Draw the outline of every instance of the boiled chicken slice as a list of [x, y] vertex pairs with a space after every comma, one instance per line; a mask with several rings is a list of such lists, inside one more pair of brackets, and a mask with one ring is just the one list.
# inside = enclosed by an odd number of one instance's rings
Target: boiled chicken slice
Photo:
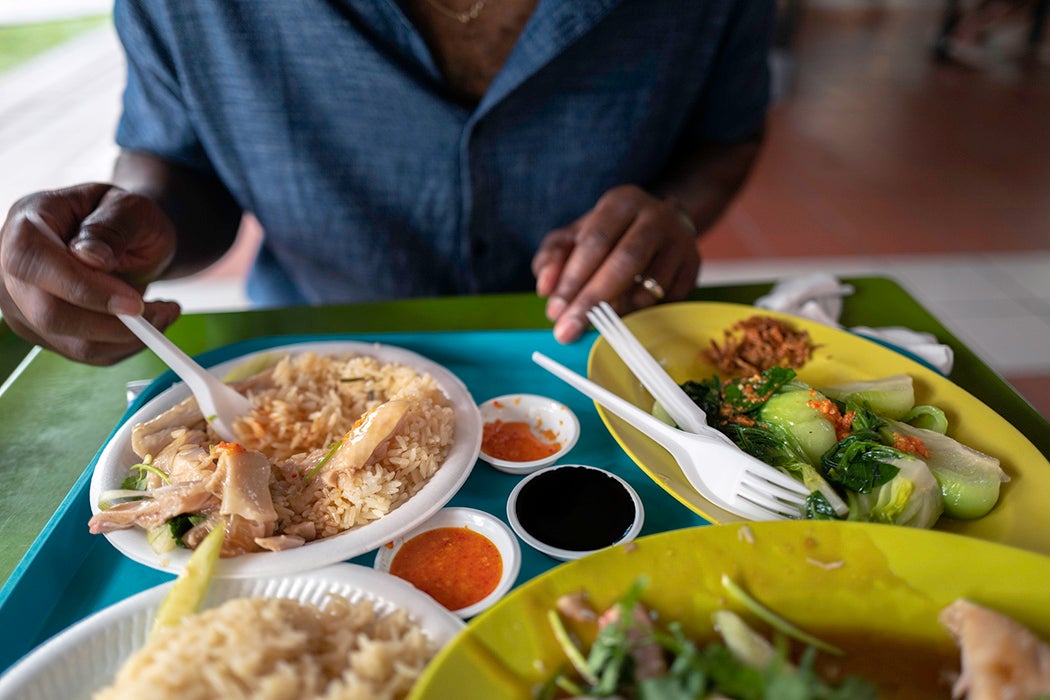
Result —
[[131, 442], [132, 448], [136, 455], [143, 459], [148, 455], [156, 455], [172, 441], [172, 433], [176, 430], [184, 428], [193, 428], [199, 423], [204, 425], [204, 418], [197, 404], [196, 399], [191, 396], [176, 405], [158, 416], [146, 422], [134, 425], [132, 429]]
[[[182, 429], [171, 431], [171, 442], [157, 453], [152, 453], [154, 457], [152, 465], [165, 474], [169, 483], [197, 480], [213, 471], [214, 467], [209, 450], [202, 445], [208, 440], [206, 434], [201, 430], [192, 430]], [[154, 488], [161, 486], [159, 477], [151, 473], [149, 487]], [[152, 479], [157, 479], [158, 483], [154, 483]]]
[[[638, 681], [666, 676], [668, 669], [662, 647], [652, 640], [653, 621], [647, 608], [640, 603], [635, 603], [632, 609], [630, 623], [626, 631], [626, 637], [630, 645], [630, 653], [635, 665], [635, 676]], [[624, 613], [623, 606], [616, 604], [600, 615], [598, 621], [599, 629], [618, 622]]]
[[277, 514], [274, 508], [269, 486], [271, 469], [270, 461], [260, 452], [248, 450], [237, 444], [222, 442], [215, 449], [218, 459], [217, 471], [224, 473], [224, 478], [220, 514], [224, 516], [236, 515], [251, 521], [263, 523], [274, 523], [277, 519]]
[[225, 530], [220, 556], [224, 558], [237, 556], [247, 553], [260, 551], [261, 547], [256, 543], [256, 539], [269, 537], [273, 535], [275, 523], [271, 522], [267, 523], [245, 519], [237, 515], [220, 516], [215, 510], [206, 514], [206, 518], [182, 535], [181, 540], [189, 549], [196, 549], [211, 531], [222, 523]]
[[93, 534], [105, 533], [128, 528], [137, 525], [148, 530], [159, 526], [177, 515], [198, 512], [207, 508], [216, 499], [207, 489], [203, 481], [198, 481], [178, 483], [145, 492], [146, 498], [121, 503], [98, 513], [89, 520], [89, 531]]
[[382, 449], [400, 426], [412, 406], [411, 401], [395, 399], [385, 402], [366, 412], [345, 436], [332, 456], [322, 468], [321, 476], [328, 486], [336, 486], [340, 473], [351, 473], [365, 467], [373, 461], [382, 457]]
[[1030, 700], [1050, 694], [1050, 647], [1021, 624], [1002, 614], [960, 598], [944, 609], [940, 616], [941, 623], [955, 638], [961, 650], [962, 672], [953, 689], [953, 697], [971, 700]]
[[316, 525], [311, 521], [302, 521], [302, 522], [290, 524], [283, 528], [284, 534], [299, 537], [306, 541], [311, 541], [316, 539]]
[[258, 537], [254, 539], [255, 544], [263, 549], [275, 552], [283, 551], [303, 546], [306, 541], [304, 538], [292, 535], [275, 535], [267, 537]]

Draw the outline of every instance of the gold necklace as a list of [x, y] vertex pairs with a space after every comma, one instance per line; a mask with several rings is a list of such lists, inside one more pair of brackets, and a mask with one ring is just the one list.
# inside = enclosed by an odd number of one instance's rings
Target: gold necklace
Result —
[[478, 17], [486, 5], [487, 0], [476, 0], [470, 7], [463, 11], [456, 11], [441, 4], [434, 0], [427, 0], [428, 3], [441, 14], [448, 18], [455, 20], [465, 25], [470, 23]]

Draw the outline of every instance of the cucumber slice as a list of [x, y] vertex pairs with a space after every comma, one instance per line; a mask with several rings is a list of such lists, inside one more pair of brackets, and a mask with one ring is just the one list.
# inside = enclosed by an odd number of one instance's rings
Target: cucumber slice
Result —
[[221, 550], [225, 535], [225, 523], [220, 520], [204, 539], [190, 557], [185, 567], [158, 608], [154, 621], [154, 630], [178, 624], [184, 618], [195, 613], [206, 595]]

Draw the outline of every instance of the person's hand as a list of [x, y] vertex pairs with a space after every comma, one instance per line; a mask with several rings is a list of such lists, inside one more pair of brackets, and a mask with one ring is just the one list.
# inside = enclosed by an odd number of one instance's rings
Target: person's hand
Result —
[[547, 298], [546, 315], [555, 322], [554, 335], [560, 343], [574, 342], [588, 327], [586, 312], [601, 300], [608, 301], [620, 315], [661, 301], [683, 299], [695, 286], [701, 260], [696, 243], [697, 230], [672, 201], [660, 199], [635, 186], [620, 186], [606, 192], [592, 209], [568, 226], [549, 232], [532, 261], [532, 270], [537, 279], [537, 294]]
[[96, 365], [110, 365], [142, 349], [142, 344], [113, 314], [141, 314], [162, 331], [181, 313], [177, 303], [164, 301], [144, 303], [142, 297], [147, 284], [159, 276], [174, 256], [176, 241], [174, 226], [167, 215], [150, 199], [107, 184], [84, 184], [60, 190], [32, 194], [16, 202], [0, 230], [0, 313], [6, 323], [23, 338], [75, 360]]

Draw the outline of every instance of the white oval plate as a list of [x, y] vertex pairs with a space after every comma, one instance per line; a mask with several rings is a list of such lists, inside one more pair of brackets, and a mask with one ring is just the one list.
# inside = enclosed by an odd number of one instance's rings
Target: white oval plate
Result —
[[[109, 684], [128, 657], [146, 643], [157, 608], [171, 587], [170, 582], [149, 589], [108, 607], [82, 620], [38, 647], [0, 678], [0, 699], [38, 700], [90, 698], [94, 692]], [[336, 564], [313, 572], [283, 576], [248, 579], [213, 580], [203, 606], [210, 608], [237, 597], [289, 598], [320, 605], [330, 593], [346, 596], [352, 602], [368, 598], [383, 614], [398, 608], [406, 609], [410, 616], [440, 649], [463, 629], [464, 623], [430, 597], [396, 577], [355, 564]]]
[[[337, 535], [308, 543], [301, 547], [280, 552], [257, 552], [219, 560], [215, 574], [216, 578], [278, 575], [317, 568], [349, 559], [372, 550], [421, 524], [444, 506], [466, 481], [479, 455], [482, 432], [480, 414], [466, 386], [449, 370], [416, 353], [395, 346], [351, 341], [321, 341], [280, 346], [238, 357], [211, 367], [211, 371], [220, 377], [255, 357], [276, 353], [299, 354], [305, 352], [332, 355], [369, 355], [385, 363], [399, 363], [431, 375], [446, 394], [455, 412], [454, 442], [443, 465], [413, 497], [383, 517]], [[189, 389], [180, 382], [161, 393], [129, 418], [116, 432], [99, 457], [90, 484], [90, 503], [93, 514], [99, 512], [98, 503], [103, 492], [120, 486], [131, 465], [140, 461], [131, 448], [131, 433], [133, 425], [152, 419], [188, 396]], [[182, 570], [191, 553], [188, 549], [177, 549], [163, 555], [156, 554], [149, 545], [141, 528], [133, 528], [104, 534], [116, 548], [131, 559], [152, 568], [176, 573]]]
[[521, 564], [521, 550], [516, 537], [509, 527], [495, 516], [477, 509], [462, 507], [449, 507], [441, 510], [435, 516], [416, 528], [377, 550], [373, 568], [384, 572], [388, 572], [395, 556], [405, 542], [422, 533], [433, 529], [445, 527], [466, 527], [488, 538], [499, 550], [502, 560], [502, 576], [493, 591], [479, 602], [451, 612], [462, 618], [468, 619], [491, 607], [509, 591], [517, 579]]

